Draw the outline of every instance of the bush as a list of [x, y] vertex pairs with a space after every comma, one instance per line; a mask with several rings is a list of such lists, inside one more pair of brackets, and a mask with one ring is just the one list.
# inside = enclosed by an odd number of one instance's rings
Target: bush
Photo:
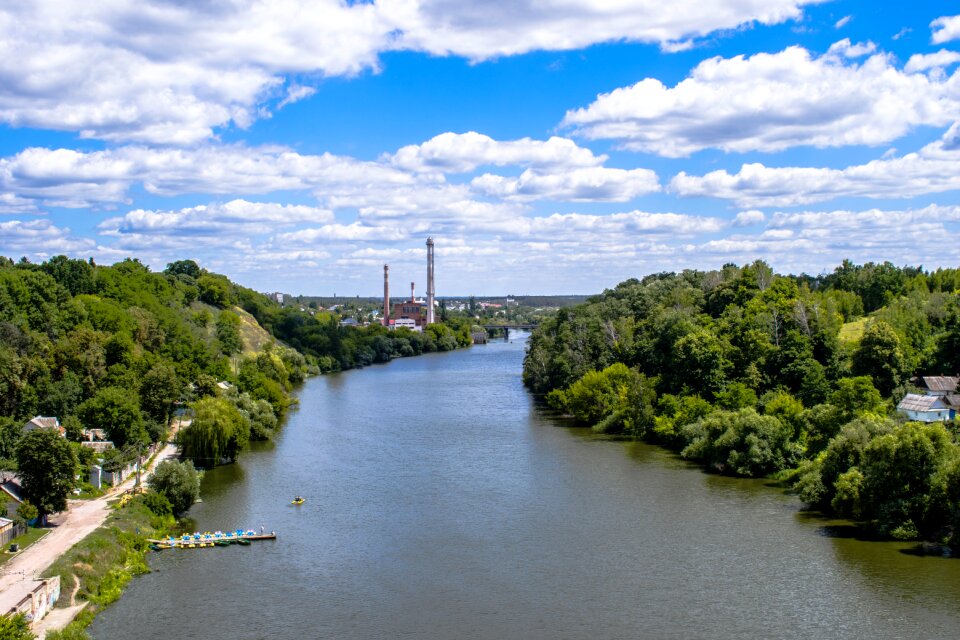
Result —
[[152, 512], [159, 516], [173, 515], [173, 506], [169, 499], [164, 495], [156, 492], [149, 492], [143, 496], [144, 505]]
[[791, 440], [792, 428], [772, 416], [761, 416], [752, 409], [744, 409], [737, 412], [719, 411], [683, 428], [682, 433], [689, 443], [681, 454], [684, 458], [700, 460], [721, 472], [744, 476], [761, 476], [786, 469], [794, 464], [799, 455], [799, 447]]
[[185, 513], [199, 496], [200, 475], [190, 461], [182, 462], [162, 461], [148, 480], [149, 487], [155, 492], [163, 495], [170, 502], [174, 513]]

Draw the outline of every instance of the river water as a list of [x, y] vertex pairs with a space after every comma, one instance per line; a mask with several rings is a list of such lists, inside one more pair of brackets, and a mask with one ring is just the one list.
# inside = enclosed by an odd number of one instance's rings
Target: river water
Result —
[[[279, 540], [240, 547], [169, 551], [151, 555], [152, 574], [135, 579], [121, 600], [99, 615], [89, 631], [96, 639], [183, 639], [426, 638], [430, 639], [579, 638], [955, 638], [960, 636], [960, 560], [907, 554], [911, 545], [860, 541], [845, 527], [806, 516], [794, 498], [763, 482], [706, 475], [657, 447], [598, 438], [540, 415], [521, 383], [522, 337], [457, 352], [427, 355], [308, 381], [300, 393], [300, 404], [275, 442], [246, 453], [239, 463], [208, 471], [202, 484], [202, 501], [190, 513], [202, 530], [264, 527], [278, 532]], [[300, 508], [289, 503], [297, 493], [308, 499]]]

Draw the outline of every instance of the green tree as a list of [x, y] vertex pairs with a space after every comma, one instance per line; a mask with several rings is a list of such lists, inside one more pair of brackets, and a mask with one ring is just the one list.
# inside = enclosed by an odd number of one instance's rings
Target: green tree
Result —
[[166, 498], [171, 505], [174, 513], [180, 514], [186, 512], [196, 501], [199, 496], [200, 486], [200, 474], [190, 461], [180, 462], [167, 460], [159, 463], [147, 481], [149, 488]]
[[33, 521], [39, 516], [39, 510], [28, 500], [24, 500], [17, 506], [16, 515], [18, 519], [25, 523]]
[[870, 376], [882, 395], [889, 396], [895, 388], [901, 384], [909, 373], [910, 365], [902, 347], [898, 335], [890, 325], [882, 321], [875, 321], [866, 329], [859, 345], [852, 355], [852, 370], [854, 374]]
[[724, 390], [716, 394], [716, 404], [723, 409], [732, 410], [736, 410], [755, 407], [758, 401], [755, 391], [742, 382], [734, 382], [727, 385]]
[[143, 411], [150, 417], [164, 424], [168, 422], [174, 405], [183, 391], [183, 387], [172, 364], [166, 361], [159, 361], [144, 374], [140, 392], [140, 400]]
[[726, 375], [731, 365], [725, 356], [723, 346], [718, 338], [705, 329], [699, 329], [678, 339], [673, 346], [673, 368], [672, 375], [680, 379], [686, 388], [713, 394], [721, 390], [726, 383]]
[[78, 406], [78, 414], [83, 423], [89, 428], [103, 428], [116, 447], [121, 448], [128, 444], [145, 443], [148, 439], [136, 394], [132, 394], [127, 390], [116, 387], [109, 387], [99, 390], [96, 395]]
[[948, 524], [942, 509], [936, 509], [931, 496], [938, 474], [945, 468], [954, 464], [960, 454], [950, 435], [941, 423], [924, 424], [908, 423], [894, 427], [892, 432], [874, 438], [865, 446], [859, 466], [852, 468], [838, 478], [833, 505], [840, 515], [862, 521], [879, 533], [903, 539], [910, 539], [935, 533]]
[[874, 386], [871, 378], [867, 376], [858, 377], [841, 379], [837, 383], [837, 390], [830, 396], [830, 403], [837, 407], [848, 420], [856, 416], [868, 413], [884, 413], [884, 403], [881, 394]]
[[222, 311], [219, 315], [216, 325], [217, 338], [220, 344], [220, 349], [223, 354], [227, 356], [231, 356], [241, 351], [243, 346], [240, 332], [241, 322], [238, 315], [230, 311]]
[[193, 404], [194, 416], [191, 425], [179, 433], [179, 442], [184, 456], [202, 462], [203, 466], [214, 466], [225, 460], [235, 460], [239, 455], [239, 451], [249, 442], [250, 424], [241, 414], [234, 404], [223, 398], [206, 397]]
[[196, 262], [192, 260], [179, 260], [167, 264], [164, 273], [171, 275], [185, 275], [195, 279], [200, 277], [202, 272], [200, 268]]
[[66, 499], [74, 484], [74, 476], [78, 463], [71, 444], [57, 432], [51, 429], [40, 429], [25, 433], [16, 446], [16, 459], [23, 488], [24, 497], [37, 507], [41, 520], [45, 521], [46, 516], [51, 513], [63, 511], [66, 507]]
[[685, 458], [699, 460], [720, 472], [744, 476], [761, 476], [788, 468], [799, 458], [800, 449], [791, 439], [792, 429], [773, 416], [761, 416], [752, 409], [743, 409], [737, 412], [719, 411], [683, 428], [683, 435], [689, 443], [680, 454]]

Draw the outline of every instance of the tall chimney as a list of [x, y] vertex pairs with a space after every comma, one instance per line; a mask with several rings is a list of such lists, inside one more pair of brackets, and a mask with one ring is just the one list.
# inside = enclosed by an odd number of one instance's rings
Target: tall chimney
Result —
[[435, 292], [434, 285], [434, 242], [431, 236], [426, 240], [427, 252], [427, 317], [426, 321], [428, 325], [435, 322], [434, 303]]
[[385, 264], [384, 267], [384, 292], [383, 315], [383, 321], [382, 319], [383, 326], [389, 326], [390, 308], [389, 285], [389, 266]]
[[411, 302], [415, 302], [415, 283], [411, 281]]

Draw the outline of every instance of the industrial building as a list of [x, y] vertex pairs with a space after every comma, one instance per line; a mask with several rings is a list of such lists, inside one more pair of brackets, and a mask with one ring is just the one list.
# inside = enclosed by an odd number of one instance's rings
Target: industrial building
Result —
[[384, 264], [384, 292], [382, 324], [390, 328], [405, 327], [414, 331], [423, 331], [424, 327], [435, 322], [434, 252], [434, 242], [431, 236], [426, 240], [427, 252], [427, 295], [426, 300], [417, 300], [415, 293], [415, 283], [411, 282], [410, 298], [401, 302], [391, 303], [389, 286], [389, 265]]

